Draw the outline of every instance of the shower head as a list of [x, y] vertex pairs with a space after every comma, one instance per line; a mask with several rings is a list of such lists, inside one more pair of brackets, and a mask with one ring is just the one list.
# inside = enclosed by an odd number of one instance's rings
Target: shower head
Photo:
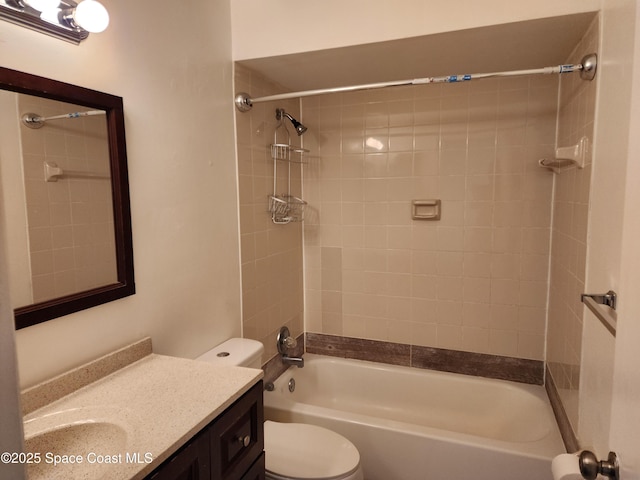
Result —
[[301, 123], [294, 118], [283, 109], [276, 109], [276, 117], [279, 121], [284, 116], [290, 120], [293, 125], [298, 136], [300, 136], [307, 131], [307, 127], [306, 127]]
[[294, 127], [296, 132], [299, 136], [303, 134], [307, 131], [307, 127], [305, 126], [295, 119], [290, 115], [285, 112], [285, 116], [290, 120]]

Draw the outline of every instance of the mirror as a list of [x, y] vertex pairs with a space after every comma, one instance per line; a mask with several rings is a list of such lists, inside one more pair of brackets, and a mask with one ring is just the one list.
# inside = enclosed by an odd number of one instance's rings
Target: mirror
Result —
[[124, 297], [135, 293], [130, 206], [122, 98], [104, 93], [0, 67], [0, 172], [12, 295], [16, 329], [23, 328]]

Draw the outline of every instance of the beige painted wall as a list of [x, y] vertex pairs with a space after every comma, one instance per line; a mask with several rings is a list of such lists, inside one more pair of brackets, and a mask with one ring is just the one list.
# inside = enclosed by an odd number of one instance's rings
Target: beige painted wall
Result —
[[589, 214], [589, 244], [586, 288], [592, 292], [605, 292], [611, 288], [619, 294], [616, 338], [603, 337], [604, 330], [591, 314], [587, 313], [584, 320], [583, 363], [589, 363], [581, 371], [580, 405], [580, 434], [585, 444], [592, 445], [599, 456], [606, 456], [609, 450], [616, 450], [622, 461], [622, 478], [634, 480], [640, 478], [640, 456], [638, 452], [640, 385], [637, 363], [640, 334], [638, 318], [639, 304], [637, 272], [640, 268], [638, 253], [638, 183], [640, 176], [638, 169], [638, 91], [640, 58], [638, 2], [633, 0], [612, 2], [604, 0], [602, 4], [602, 36], [601, 53], [603, 60], [599, 73], [599, 89], [596, 114], [593, 179], [591, 187], [591, 206]]
[[560, 2], [552, 0], [524, 1], [490, 0], [479, 2], [475, 0], [436, 1], [406, 0], [391, 2], [385, 0], [344, 2], [339, 0], [328, 0], [321, 2], [302, 2], [298, 0], [283, 0], [276, 2], [266, 2], [262, 0], [233, 0], [232, 5], [233, 47], [233, 59], [239, 60], [287, 54], [389, 40], [546, 17], [598, 10], [602, 0], [567, 0]]
[[[621, 254], [624, 259], [621, 269], [619, 293], [621, 302], [619, 310], [620, 319], [616, 341], [613, 373], [611, 403], [611, 417], [610, 434], [605, 446], [616, 451], [622, 458], [621, 478], [636, 480], [640, 478], [640, 452], [637, 447], [640, 443], [640, 371], [637, 367], [638, 351], [638, 340], [640, 336], [640, 297], [637, 293], [640, 282], [640, 250], [637, 245], [640, 234], [640, 217], [636, 208], [640, 203], [640, 191], [637, 187], [640, 176], [640, 135], [629, 135], [625, 191], [624, 223]], [[616, 29], [620, 36], [615, 39], [626, 47], [618, 48], [617, 63], [627, 65], [632, 85], [629, 106], [631, 113], [629, 132], [638, 132], [640, 128], [640, 10], [636, 1], [626, 1], [618, 14], [625, 17], [616, 21], [624, 28]], [[611, 12], [607, 9], [605, 19], [618, 12]], [[630, 38], [634, 38], [633, 45]]]
[[229, 3], [198, 0], [188, 9], [158, 9], [155, 2], [147, 0], [136, 2], [107, 1], [112, 21], [106, 33], [93, 34], [80, 47], [0, 21], [3, 66], [122, 96], [124, 104], [131, 195], [136, 295], [19, 331], [16, 336], [21, 385], [26, 386], [150, 334], [156, 352], [192, 358], [225, 339], [241, 334], [237, 188], [233, 120], [230, 21]]

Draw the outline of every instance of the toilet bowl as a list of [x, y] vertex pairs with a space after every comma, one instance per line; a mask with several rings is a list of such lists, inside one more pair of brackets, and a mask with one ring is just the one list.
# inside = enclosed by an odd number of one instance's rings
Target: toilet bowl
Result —
[[[298, 423], [285, 423], [266, 420], [264, 424], [266, 471], [266, 478], [274, 480], [364, 480], [358, 449], [349, 440], [335, 432], [318, 426]], [[232, 338], [195, 359], [217, 364], [241, 366], [253, 368], [261, 368], [261, 359], [264, 348], [261, 342], [249, 339]]]
[[360, 456], [356, 447], [346, 438], [328, 429], [309, 424], [295, 423], [283, 423], [266, 420], [264, 424], [266, 463], [266, 478], [274, 480], [317, 480], [321, 479], [344, 480], [363, 480], [363, 475], [360, 463]]

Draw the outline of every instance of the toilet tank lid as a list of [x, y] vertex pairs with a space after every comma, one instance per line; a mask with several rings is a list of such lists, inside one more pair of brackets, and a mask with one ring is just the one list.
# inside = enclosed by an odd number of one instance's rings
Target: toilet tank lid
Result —
[[213, 364], [224, 365], [241, 366], [250, 365], [254, 360], [258, 359], [262, 356], [264, 349], [263, 345], [260, 341], [244, 338], [231, 338], [196, 358], [196, 360], [205, 361]]

